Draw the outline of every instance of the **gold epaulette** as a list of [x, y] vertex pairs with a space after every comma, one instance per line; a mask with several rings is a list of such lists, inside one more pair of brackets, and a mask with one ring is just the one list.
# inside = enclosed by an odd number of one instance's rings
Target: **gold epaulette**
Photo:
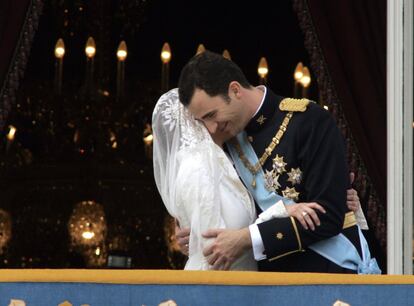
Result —
[[305, 98], [300, 99], [290, 98], [286, 98], [281, 101], [279, 105], [279, 109], [282, 111], [297, 112], [302, 112], [306, 111], [307, 107], [310, 102], [311, 101]]
[[343, 225], [343, 229], [346, 229], [353, 226], [357, 224], [356, 218], [354, 212], [351, 211], [351, 212], [346, 213], [345, 216]]

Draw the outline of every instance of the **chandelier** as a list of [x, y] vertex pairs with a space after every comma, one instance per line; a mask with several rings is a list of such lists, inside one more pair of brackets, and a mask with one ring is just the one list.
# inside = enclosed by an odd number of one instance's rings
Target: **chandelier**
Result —
[[10, 214], [5, 211], [6, 210], [0, 209], [0, 254], [2, 254], [4, 250], [7, 246], [9, 241], [10, 241], [12, 229], [12, 224]]

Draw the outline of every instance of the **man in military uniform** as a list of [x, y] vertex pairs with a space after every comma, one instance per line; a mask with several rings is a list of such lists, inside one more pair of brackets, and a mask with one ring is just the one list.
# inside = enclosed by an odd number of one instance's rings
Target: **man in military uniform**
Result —
[[[339, 234], [356, 249], [355, 253], [362, 257], [360, 237], [353, 214], [346, 207], [346, 191], [350, 184], [348, 176], [343, 139], [332, 117], [326, 110], [307, 100], [285, 99], [276, 95], [269, 89], [263, 86], [255, 87], [251, 86], [238, 66], [220, 55], [207, 51], [192, 58], [182, 70], [179, 83], [179, 93], [181, 102], [186, 105], [195, 118], [202, 121], [212, 135], [216, 133], [227, 134], [227, 138], [237, 153], [247, 176], [240, 175], [253, 195], [259, 212], [263, 209], [255, 194], [257, 181], [264, 184], [268, 192], [281, 195], [298, 203], [312, 204], [317, 203], [324, 208], [325, 213], [302, 206], [298, 216], [273, 219], [238, 230], [211, 229], [205, 234], [205, 238], [215, 238], [215, 242], [203, 251], [214, 269], [227, 269], [247, 249], [253, 248], [255, 259], [259, 261], [259, 269], [267, 271], [321, 272], [342, 273], [356, 273], [357, 268], [337, 264], [346, 259], [339, 256], [338, 261], [326, 259], [340, 251], [335, 249], [330, 241]], [[235, 139], [241, 135], [254, 150], [257, 163], [245, 157], [245, 151]], [[313, 214], [317, 214], [317, 226], [313, 228], [308, 226], [314, 219]], [[312, 246], [319, 244], [323, 244], [322, 251]], [[251, 182], [245, 180], [250, 174]], [[328, 256], [324, 255], [324, 250], [328, 252]]]

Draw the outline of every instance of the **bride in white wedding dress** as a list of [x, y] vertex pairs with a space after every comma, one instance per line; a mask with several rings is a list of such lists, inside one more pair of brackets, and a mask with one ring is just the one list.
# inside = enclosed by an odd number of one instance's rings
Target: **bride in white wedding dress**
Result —
[[[253, 199], [240, 180], [231, 162], [221, 148], [216, 145], [203, 124], [195, 120], [185, 107], [179, 102], [177, 89], [173, 89], [160, 97], [154, 109], [152, 121], [154, 140], [154, 147], [153, 156], [155, 180], [163, 201], [169, 213], [179, 221], [180, 226], [191, 228], [189, 243], [189, 258], [184, 268], [190, 270], [207, 270], [212, 269], [201, 252], [209, 244], [208, 240], [202, 237], [202, 233], [211, 228], [221, 228], [240, 229], [253, 223], [256, 219], [256, 213]], [[230, 270], [258, 270], [252, 251], [245, 253], [231, 266]]]

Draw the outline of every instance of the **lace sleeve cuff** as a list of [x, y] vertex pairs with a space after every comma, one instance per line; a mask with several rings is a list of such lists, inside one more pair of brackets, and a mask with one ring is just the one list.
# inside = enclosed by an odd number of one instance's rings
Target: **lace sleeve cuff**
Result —
[[355, 214], [356, 219], [357, 223], [360, 227], [360, 228], [364, 230], [368, 230], [369, 229], [365, 216], [361, 207], [360, 205], [358, 210], [354, 212]]
[[258, 224], [269, 220], [275, 218], [284, 218], [289, 217], [289, 215], [282, 200], [278, 201], [278, 202], [267, 209], [259, 215], [254, 224]]

